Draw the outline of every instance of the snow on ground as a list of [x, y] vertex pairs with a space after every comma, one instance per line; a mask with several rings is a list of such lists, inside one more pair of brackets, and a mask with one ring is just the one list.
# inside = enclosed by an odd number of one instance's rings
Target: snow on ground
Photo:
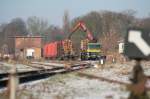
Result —
[[10, 71], [15, 65], [16, 67], [18, 72], [28, 71], [37, 70], [37, 68], [33, 68], [33, 67], [27, 65], [21, 64], [17, 63], [19, 64], [15, 64], [4, 62], [0, 62], [0, 73], [6, 73]]
[[[80, 77], [78, 74], [78, 72], [72, 72], [74, 73], [63, 74], [59, 74], [51, 77], [45, 80], [40, 81], [28, 84], [23, 85], [23, 87], [19, 89], [17, 95], [18, 99], [127, 99], [128, 95], [129, 95], [129, 91], [126, 90], [124, 86], [112, 83], [106, 82], [107, 81], [102, 81], [95, 79], [89, 79], [85, 77]], [[108, 64], [102, 67], [98, 68], [92, 68], [80, 71], [86, 73], [102, 77], [106, 77], [106, 78], [120, 81], [129, 83], [129, 77], [131, 77], [132, 73], [132, 69], [134, 65], [134, 62], [128, 62], [130, 63], [122, 64], [117, 63], [113, 64]], [[144, 62], [142, 63], [146, 74], [150, 75], [150, 67], [149, 69], [150, 63], [146, 62]]]
[[[102, 82], [97, 80], [91, 80], [84, 78], [79, 77], [75, 74], [77, 73], [72, 73], [74, 74], [69, 74], [61, 76], [59, 75], [53, 77], [49, 79], [45, 82], [39, 83], [36, 85], [30, 86], [26, 86], [25, 90], [19, 93], [21, 94], [26, 91], [28, 92], [28, 96], [31, 96], [35, 98], [36, 99], [107, 99], [114, 99], [127, 98], [128, 94], [128, 92], [121, 90], [119, 85], [111, 84], [106, 82]], [[23, 96], [24, 98], [23, 94], [21, 99], [24, 99]]]

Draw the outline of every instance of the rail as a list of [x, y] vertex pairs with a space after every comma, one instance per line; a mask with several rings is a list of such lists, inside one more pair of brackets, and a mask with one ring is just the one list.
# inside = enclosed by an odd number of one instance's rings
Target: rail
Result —
[[[29, 82], [38, 80], [42, 79], [47, 78], [53, 75], [58, 74], [66, 73], [78, 70], [87, 68], [91, 67], [91, 64], [87, 63], [83, 63], [85, 64], [79, 64], [75, 65], [77, 64], [71, 66], [71, 67], [66, 69], [65, 67], [54, 67], [51, 69], [47, 69], [37, 70], [22, 72], [18, 72], [16, 73], [19, 79], [19, 84], [21, 84]], [[9, 75], [11, 74], [7, 73], [2, 73], [4, 74], [0, 74], [0, 89], [1, 89], [7, 86], [9, 78]]]

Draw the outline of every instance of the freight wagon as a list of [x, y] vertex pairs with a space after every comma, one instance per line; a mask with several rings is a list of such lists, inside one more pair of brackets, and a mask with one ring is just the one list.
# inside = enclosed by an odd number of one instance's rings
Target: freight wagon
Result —
[[43, 50], [43, 54], [44, 58], [48, 59], [52, 59], [61, 58], [62, 55], [63, 57], [63, 41], [54, 41], [56, 42], [52, 42], [44, 45]]

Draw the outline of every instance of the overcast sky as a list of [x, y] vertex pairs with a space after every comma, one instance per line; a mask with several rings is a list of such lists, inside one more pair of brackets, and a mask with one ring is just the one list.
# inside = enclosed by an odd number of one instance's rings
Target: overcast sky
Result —
[[68, 10], [70, 14], [71, 19], [78, 16], [83, 15], [91, 11], [95, 11], [106, 10], [114, 11], [118, 12], [129, 9], [133, 9], [133, 10], [137, 11], [136, 17], [148, 17], [146, 16], [150, 15], [150, 0], [0, 0], [0, 24], [4, 22], [10, 22], [10, 20], [14, 18], [19, 17], [25, 20], [29, 17], [31, 16], [35, 16], [43, 18], [49, 21], [50, 24], [53, 24], [61, 26], [62, 24], [62, 17], [65, 10]]

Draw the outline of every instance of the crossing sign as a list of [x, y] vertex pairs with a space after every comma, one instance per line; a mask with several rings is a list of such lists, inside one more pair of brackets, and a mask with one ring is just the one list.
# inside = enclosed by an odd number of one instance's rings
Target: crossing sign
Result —
[[146, 29], [142, 29], [132, 28], [131, 30], [130, 28], [127, 32], [127, 35], [125, 39], [124, 54], [131, 59], [150, 59], [150, 30]]

